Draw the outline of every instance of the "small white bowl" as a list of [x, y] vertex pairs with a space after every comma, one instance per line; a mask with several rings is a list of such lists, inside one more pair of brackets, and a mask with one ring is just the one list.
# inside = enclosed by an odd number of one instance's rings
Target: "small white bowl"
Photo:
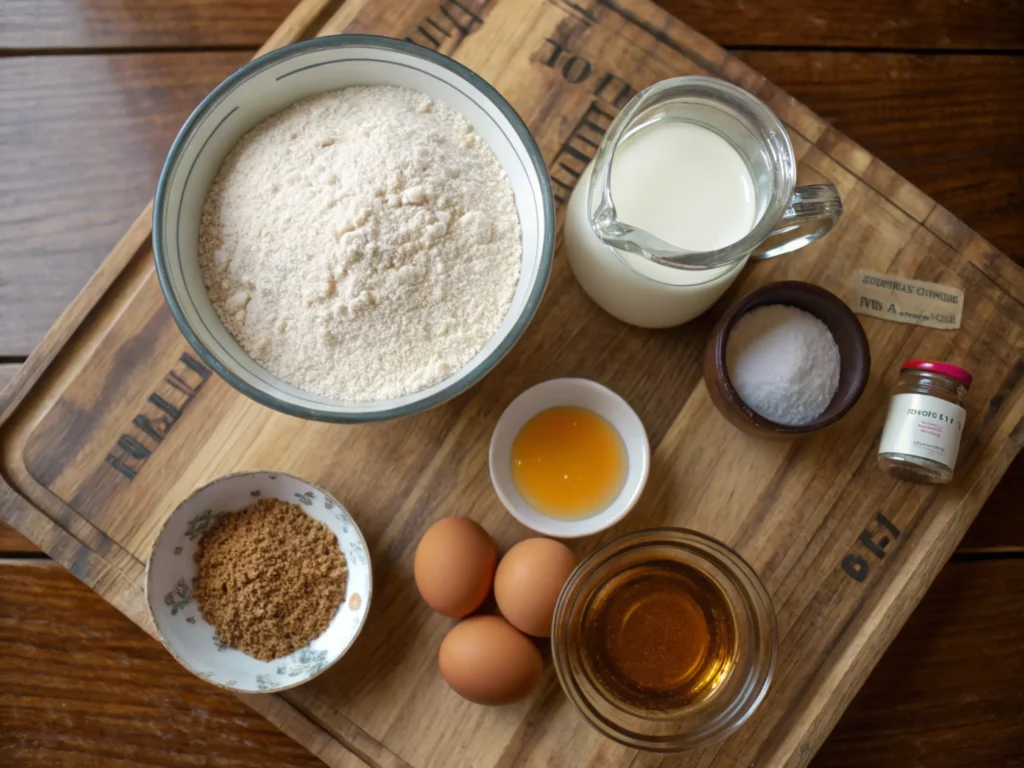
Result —
[[[196, 490], [174, 510], [159, 533], [146, 566], [146, 600], [160, 639], [173, 656], [192, 673], [220, 687], [244, 693], [275, 692], [298, 686], [323, 672], [344, 655], [363, 627], [368, 613], [372, 589], [371, 567], [365, 540], [349, 513], [332, 495], [313, 485], [287, 473], [258, 471], [225, 475]], [[346, 561], [348, 570], [345, 600], [324, 633], [294, 653], [265, 663], [217, 642], [215, 629], [203, 619], [192, 596], [192, 584], [197, 570], [193, 557], [202, 533], [223, 513], [240, 511], [262, 497], [297, 503], [311, 517], [327, 525], [336, 536]]]
[[[497, 494], [508, 511], [525, 526], [541, 534], [561, 538], [581, 537], [601, 531], [620, 521], [632, 508], [640, 496], [648, 478], [650, 459], [649, 443], [643, 424], [635, 412], [624, 399], [606, 387], [591, 380], [576, 378], [561, 378], [543, 382], [523, 392], [506, 409], [496, 424], [490, 444], [489, 461], [491, 478]], [[540, 513], [524, 500], [516, 487], [511, 470], [511, 449], [516, 436], [524, 425], [539, 412], [558, 406], [575, 406], [589, 410], [603, 417], [617, 430], [625, 446], [628, 464], [627, 476], [619, 494], [606, 509], [588, 517], [570, 520], [554, 518]]]

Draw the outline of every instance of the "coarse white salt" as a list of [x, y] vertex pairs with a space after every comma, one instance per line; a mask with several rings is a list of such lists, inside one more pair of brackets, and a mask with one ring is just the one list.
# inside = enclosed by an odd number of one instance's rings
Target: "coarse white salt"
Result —
[[840, 369], [840, 351], [830, 331], [820, 319], [805, 311], [791, 306], [777, 304], [758, 307], [743, 314], [735, 324], [726, 342], [726, 362], [729, 379], [742, 400], [757, 414], [779, 424], [796, 427], [813, 421], [824, 412], [838, 388]]

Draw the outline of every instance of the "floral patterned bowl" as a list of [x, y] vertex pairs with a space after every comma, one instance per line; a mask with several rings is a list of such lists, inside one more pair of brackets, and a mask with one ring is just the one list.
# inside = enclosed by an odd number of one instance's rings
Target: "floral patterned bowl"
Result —
[[[215, 685], [239, 692], [276, 692], [302, 684], [323, 672], [344, 655], [362, 629], [368, 613], [372, 589], [371, 569], [365, 539], [347, 511], [332, 495], [313, 485], [287, 473], [256, 471], [223, 476], [196, 490], [174, 510], [159, 533], [146, 568], [146, 599], [160, 638], [172, 655], [190, 671]], [[345, 600], [324, 633], [293, 654], [265, 663], [220, 643], [214, 628], [203, 619], [192, 596], [192, 582], [197, 570], [193, 557], [202, 533], [223, 513], [238, 511], [265, 496], [299, 504], [307, 514], [328, 526], [336, 536], [347, 563], [348, 573]]]

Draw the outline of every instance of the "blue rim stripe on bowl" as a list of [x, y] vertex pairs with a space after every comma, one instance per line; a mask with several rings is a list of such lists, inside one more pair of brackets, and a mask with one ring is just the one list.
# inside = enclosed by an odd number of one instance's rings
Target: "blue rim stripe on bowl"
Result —
[[[427, 410], [464, 392], [484, 377], [512, 348], [536, 313], [551, 272], [555, 237], [555, 218], [552, 188], [545, 163], [537, 145], [522, 119], [505, 99], [486, 81], [461, 64], [441, 54], [405, 41], [373, 35], [353, 34], [329, 36], [300, 42], [271, 52], [245, 65], [218, 85], [192, 113], [176, 137], [160, 174], [154, 205], [152, 242], [159, 283], [176, 325], [202, 360], [237, 390], [260, 404], [291, 415], [312, 420], [340, 423], [361, 423], [395, 418]], [[493, 103], [509, 122], [527, 151], [539, 181], [547, 226], [538, 229], [542, 240], [537, 279], [520, 315], [506, 337], [474, 370], [450, 387], [410, 404], [372, 412], [337, 412], [283, 402], [267, 395], [235, 374], [210, 351], [186, 322], [182, 308], [172, 290], [167, 264], [165, 213], [170, 178], [190, 137], [214, 108], [240, 84], [272, 65], [311, 51], [348, 48], [367, 47], [404, 53], [440, 66], [469, 83]], [[393, 65], [410, 66], [399, 62], [388, 62]]]

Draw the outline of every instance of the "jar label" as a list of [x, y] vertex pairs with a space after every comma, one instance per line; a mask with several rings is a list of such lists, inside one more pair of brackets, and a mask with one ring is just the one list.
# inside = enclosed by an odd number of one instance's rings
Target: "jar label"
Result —
[[895, 453], [932, 460], [953, 469], [956, 461], [961, 433], [963, 429], [966, 413], [962, 407], [934, 396], [919, 394], [900, 394], [892, 397], [879, 448], [881, 454]]

